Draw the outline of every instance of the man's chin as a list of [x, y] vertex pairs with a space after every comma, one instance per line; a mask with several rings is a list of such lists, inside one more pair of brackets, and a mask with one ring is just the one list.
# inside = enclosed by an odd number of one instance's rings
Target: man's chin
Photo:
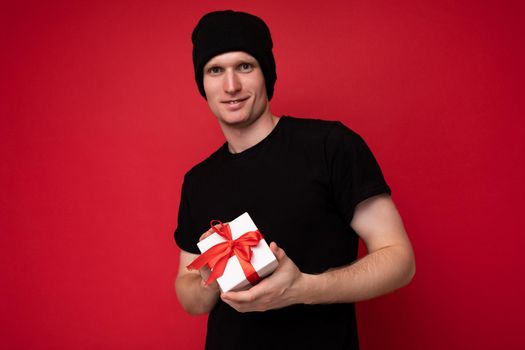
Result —
[[240, 116], [235, 116], [219, 118], [219, 122], [225, 126], [232, 128], [243, 128], [252, 124], [257, 119], [252, 119], [247, 116], [246, 116], [238, 115]]

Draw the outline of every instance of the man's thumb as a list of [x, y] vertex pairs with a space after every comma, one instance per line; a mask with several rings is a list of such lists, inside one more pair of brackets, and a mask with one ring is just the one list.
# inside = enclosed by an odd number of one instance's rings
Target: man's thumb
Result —
[[278, 245], [274, 242], [271, 242], [270, 244], [270, 248], [275, 256], [276, 256], [277, 260], [280, 261], [287, 256], [284, 250], [277, 246]]

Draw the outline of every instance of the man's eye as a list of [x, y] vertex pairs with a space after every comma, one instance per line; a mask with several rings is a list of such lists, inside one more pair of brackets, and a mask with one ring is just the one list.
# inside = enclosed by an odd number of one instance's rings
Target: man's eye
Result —
[[213, 74], [219, 74], [221, 71], [221, 69], [222, 68], [214, 66], [216, 67], [211, 67], [208, 69], [208, 73]]
[[251, 71], [253, 68], [252, 64], [248, 63], [242, 63], [239, 67], [241, 71]]

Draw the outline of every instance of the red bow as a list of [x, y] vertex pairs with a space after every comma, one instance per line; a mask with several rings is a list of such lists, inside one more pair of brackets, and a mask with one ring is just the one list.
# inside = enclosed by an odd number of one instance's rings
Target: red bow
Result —
[[[237, 256], [239, 262], [248, 281], [253, 285], [259, 282], [261, 278], [250, 263], [252, 255], [252, 247], [257, 246], [259, 242], [263, 237], [259, 231], [248, 231], [233, 241], [230, 228], [228, 224], [223, 224], [219, 220], [214, 220], [210, 222], [213, 231], [226, 239], [226, 241], [215, 245], [202, 254], [186, 267], [189, 269], [200, 269], [207, 263], [212, 271], [211, 275], [207, 279], [206, 284], [209, 284], [219, 277], [223, 275], [225, 269], [228, 261], [233, 255]], [[212, 223], [219, 222], [218, 228]]]

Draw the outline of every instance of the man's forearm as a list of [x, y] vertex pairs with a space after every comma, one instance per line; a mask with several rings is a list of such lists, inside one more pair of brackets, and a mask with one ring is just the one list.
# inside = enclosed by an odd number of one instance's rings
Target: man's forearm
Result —
[[219, 297], [219, 291], [212, 287], [206, 287], [202, 285], [202, 277], [198, 274], [184, 274], [186, 275], [179, 276], [176, 281], [176, 290], [178, 298], [185, 310], [189, 313], [195, 315], [209, 313], [216, 304]]
[[368, 255], [348, 266], [327, 271], [318, 275], [303, 274], [299, 289], [301, 302], [309, 304], [355, 302], [373, 298], [388, 293], [409, 283], [415, 272], [415, 264], [412, 249], [401, 246], [390, 246], [378, 250]]

